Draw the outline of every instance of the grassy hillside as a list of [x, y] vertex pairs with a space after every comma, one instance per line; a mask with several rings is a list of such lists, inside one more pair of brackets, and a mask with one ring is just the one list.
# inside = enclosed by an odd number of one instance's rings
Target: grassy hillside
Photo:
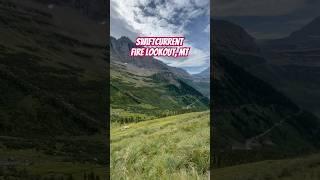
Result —
[[117, 39], [111, 37], [111, 82], [110, 80], [111, 103], [111, 179], [118, 179], [200, 179], [207, 179], [209, 166], [209, 141], [210, 135], [209, 112], [202, 112], [208, 110], [209, 104], [209, 99], [193, 87], [184, 81], [182, 77], [191, 76], [181, 69], [170, 67], [158, 60], [151, 58], [130, 58], [128, 55], [129, 48], [134, 45], [128, 38], [124, 37]]
[[85, 176], [90, 177], [94, 176], [94, 179], [106, 179], [106, 167], [104, 157], [105, 159], [105, 142], [103, 142], [105, 138], [101, 136], [93, 136], [71, 137], [68, 138], [64, 137], [53, 139], [48, 139], [50, 141], [19, 138], [1, 136], [0, 161], [0, 179], [22, 179], [31, 180], [50, 179], [54, 180], [67, 179], [84, 179]]
[[319, 147], [318, 139], [320, 136], [320, 122], [318, 118], [312, 114], [300, 109], [289, 99], [268, 84], [252, 75], [222, 55], [218, 55], [217, 80], [213, 82], [216, 86], [214, 92], [215, 110], [215, 125], [215, 139], [213, 139], [215, 155], [214, 160], [215, 167], [222, 167], [271, 159], [278, 159], [300, 155], [316, 151]]
[[[227, 180], [287, 180], [291, 179], [308, 180], [319, 179], [319, 154], [306, 156], [313, 153], [319, 153], [320, 121], [317, 116], [300, 108], [302, 104], [296, 101], [298, 97], [308, 102], [309, 90], [317, 89], [314, 84], [307, 85], [308, 81], [302, 86], [295, 81], [291, 84], [283, 83], [291, 78], [314, 77], [304, 68], [291, 67], [291, 75], [285, 75], [290, 71], [285, 68], [276, 68], [268, 63], [274, 60], [268, 61], [263, 57], [253, 39], [240, 27], [227, 22], [220, 24], [216, 22], [215, 27], [217, 41], [216, 46], [216, 79], [214, 83], [213, 95], [215, 116], [214, 137], [212, 141], [214, 148], [210, 149], [214, 153], [213, 159], [212, 179]], [[292, 96], [278, 87], [283, 87], [299, 96]], [[295, 63], [302, 59], [297, 58]], [[311, 107], [306, 109], [312, 112]], [[317, 97], [312, 100], [317, 102]], [[311, 71], [316, 72], [315, 68]]]
[[[105, 157], [105, 152], [108, 147], [105, 138], [105, 115], [107, 104], [105, 100], [107, 95], [106, 78], [105, 36], [105, 26], [95, 22], [83, 15], [76, 9], [55, 5], [52, 9], [48, 9], [48, 4], [35, 1], [2, 0], [0, 4], [0, 90], [0, 179], [9, 176], [17, 178], [33, 179], [42, 178], [71, 178], [68, 176], [78, 177], [85, 172], [90, 173], [91, 169], [100, 168], [106, 164]], [[102, 170], [98, 170], [101, 178], [105, 177]], [[78, 170], [75, 165], [81, 166]]]
[[208, 179], [207, 172], [209, 168], [209, 143], [210, 139], [209, 120], [209, 112], [195, 112], [185, 114], [136, 123], [129, 124], [116, 127], [111, 130], [111, 175], [112, 179], [124, 179], [128, 178], [133, 179], [163, 179]]
[[320, 179], [320, 154], [313, 154], [315, 155], [306, 156], [294, 159], [274, 160], [263, 161], [255, 163], [246, 164], [224, 168], [219, 169], [215, 169], [212, 173], [212, 179], [225, 180], [316, 180]]
[[[56, 7], [49, 12], [47, 5], [30, 2], [3, 1], [0, 5], [1, 9], [0, 48], [0, 60], [1, 104], [0, 115], [1, 119], [1, 135], [41, 135], [45, 136], [59, 134], [68, 134], [79, 135], [95, 133], [103, 129], [105, 112], [106, 104], [106, 89], [105, 82], [107, 78], [105, 74], [106, 58], [104, 53], [105, 49], [105, 41], [97, 40], [97, 36], [104, 37], [104, 27], [80, 15], [76, 10], [70, 9], [66, 12], [64, 7]], [[92, 29], [81, 28], [92, 25]]]
[[[157, 64], [152, 68], [148, 67], [144, 68], [138, 67], [134, 64], [126, 63], [121, 62], [121, 57], [115, 52], [111, 50], [111, 76], [110, 87], [111, 95], [110, 97], [112, 110], [111, 111], [111, 118], [112, 122], [124, 123], [142, 121], [162, 117], [190, 112], [207, 110], [209, 105], [209, 99], [169, 70], [162, 67], [162, 66], [167, 67], [164, 63], [160, 68]], [[141, 60], [139, 59], [133, 60], [138, 62]], [[154, 67], [158, 68], [155, 71]], [[146, 59], [141, 59], [142, 61]]]

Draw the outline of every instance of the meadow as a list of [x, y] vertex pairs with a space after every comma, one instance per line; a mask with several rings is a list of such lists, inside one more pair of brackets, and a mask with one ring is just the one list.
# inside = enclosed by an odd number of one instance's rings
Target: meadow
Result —
[[99, 135], [100, 137], [79, 136], [77, 137], [63, 137], [59, 139], [49, 141], [41, 140], [34, 141], [31, 139], [27, 139], [7, 137], [1, 136], [0, 151], [0, 180], [6, 179], [15, 180], [21, 179], [32, 180], [103, 180], [107, 178], [106, 175], [105, 153], [104, 149], [105, 147], [103, 140], [106, 139]]
[[111, 155], [110, 159], [111, 165], [111, 179], [128, 179], [132, 180], [139, 179], [150, 179], [148, 180], [159, 179], [163, 180], [170, 179], [180, 180], [193, 179], [208, 179], [209, 162], [210, 152], [209, 148], [210, 138], [209, 111], [203, 112], [195, 112], [144, 121], [136, 123], [131, 123], [114, 126], [111, 130]]
[[303, 157], [287, 159], [279, 160], [269, 160], [252, 163], [245, 164], [223, 168], [214, 169], [212, 173], [212, 179], [225, 180], [320, 180], [320, 154], [312, 154], [314, 155], [303, 156]]

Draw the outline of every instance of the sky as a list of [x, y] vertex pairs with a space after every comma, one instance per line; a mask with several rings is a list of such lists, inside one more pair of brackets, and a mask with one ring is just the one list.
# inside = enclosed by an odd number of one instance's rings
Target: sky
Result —
[[192, 48], [188, 57], [184, 58], [168, 58], [156, 57], [160, 60], [171, 66], [183, 68], [191, 74], [199, 73], [209, 67], [210, 61], [210, 11], [209, 0], [111, 0], [110, 9], [110, 28], [111, 36], [118, 38], [125, 35], [134, 41], [137, 36], [185, 36], [185, 41], [184, 46], [188, 46]]
[[224, 19], [235, 23], [245, 28], [247, 32], [257, 39], [271, 39], [282, 38], [299, 29], [310, 22], [316, 17], [320, 16], [320, 0], [213, 0], [211, 11], [212, 18], [220, 19]]

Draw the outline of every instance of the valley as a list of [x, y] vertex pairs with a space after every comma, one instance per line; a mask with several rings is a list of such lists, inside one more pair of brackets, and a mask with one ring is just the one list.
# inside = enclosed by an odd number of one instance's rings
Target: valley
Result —
[[106, 63], [105, 48], [106, 42], [100, 37], [105, 37], [105, 26], [100, 23], [100, 18], [94, 19], [82, 14], [78, 8], [63, 4], [52, 4], [48, 1], [28, 1], [2, 0], [0, 4], [0, 32], [0, 90], [1, 94], [0, 101], [0, 179], [81, 179], [85, 176], [91, 179], [105, 179], [107, 175], [105, 168], [106, 164], [105, 155], [108, 145], [106, 141], [105, 123], [106, 96]]
[[[215, 139], [213, 139], [214, 148], [213, 167], [211, 174], [213, 178], [229, 180], [236, 179], [242, 179], [246, 180], [257, 179], [318, 179], [319, 148], [320, 122], [317, 111], [319, 99], [315, 90], [317, 82], [317, 60], [315, 46], [317, 46], [314, 38], [305, 38], [307, 33], [313, 33], [319, 31], [309, 29], [317, 27], [317, 19], [305, 28], [301, 28], [304, 33], [299, 32], [293, 33], [295, 37], [291, 37], [278, 40], [262, 41], [258, 43], [241, 26], [222, 20], [213, 20], [216, 40], [214, 44], [216, 49], [215, 59], [217, 66], [217, 77], [214, 83], [214, 106]], [[311, 55], [307, 49], [311, 50], [309, 46], [314, 46]], [[300, 39], [296, 37], [300, 34]]]
[[129, 51], [129, 47], [133, 46], [132, 42], [124, 37], [117, 40], [114, 39], [111, 51], [111, 62], [110, 69], [111, 79], [110, 83], [111, 97], [111, 121], [121, 123], [136, 122], [145, 120], [190, 112], [201, 111], [207, 110], [209, 105], [209, 99], [191, 85], [185, 81], [186, 77], [190, 78], [188, 73], [181, 69], [171, 67], [166, 65], [160, 61], [147, 57], [139, 58], [135, 57], [130, 59], [127, 55]]
[[171, 67], [158, 60], [148, 57], [128, 57], [129, 49], [134, 46], [131, 40], [126, 37], [122, 37], [118, 39], [111, 37], [111, 57], [110, 72], [111, 76], [110, 87], [111, 97], [111, 179], [157, 179], [161, 176], [161, 179], [208, 179], [210, 152], [209, 147], [210, 141], [209, 99], [196, 89], [193, 85], [193, 78], [183, 69]]

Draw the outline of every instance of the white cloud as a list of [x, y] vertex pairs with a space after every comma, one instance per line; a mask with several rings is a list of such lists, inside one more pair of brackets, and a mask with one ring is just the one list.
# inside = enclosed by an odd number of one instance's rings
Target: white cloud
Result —
[[209, 23], [203, 31], [207, 33], [210, 33], [210, 25]]
[[209, 6], [210, 2], [211, 1], [205, 0], [195, 0], [195, 4], [198, 6], [202, 7]]
[[[210, 0], [177, 0], [173, 1], [169, 0], [111, 0], [111, 35], [118, 37], [123, 35], [128, 36], [133, 40], [139, 35], [160, 36], [167, 36], [182, 35], [186, 36], [190, 33], [186, 28], [191, 21], [193, 19], [200, 16], [207, 15], [209, 9], [208, 5]], [[185, 46], [191, 45], [190, 57], [186, 58], [176, 59], [158, 58], [172, 66], [179, 67], [186, 67], [207, 65], [209, 62], [209, 53], [195, 47], [190, 43], [186, 43]]]
[[[157, 57], [157, 59], [161, 60], [166, 63], [170, 65], [170, 66], [186, 68], [191, 67], [197, 67], [206, 66], [209, 64], [210, 60], [210, 53], [208, 52], [203, 51], [197, 48], [192, 47], [190, 52], [189, 57], [181, 58], [174, 58], [176, 59], [161, 57]], [[188, 46], [187, 44], [186, 46]]]

